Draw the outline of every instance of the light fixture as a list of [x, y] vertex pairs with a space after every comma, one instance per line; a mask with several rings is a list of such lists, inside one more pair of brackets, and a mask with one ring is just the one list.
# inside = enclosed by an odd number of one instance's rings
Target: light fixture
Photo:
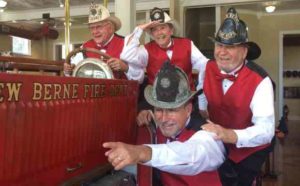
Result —
[[64, 2], [63, 4], [62, 0], [59, 0], [59, 4], [60, 8], [63, 8], [64, 6]]
[[2, 8], [6, 7], [7, 3], [5, 0], [0, 0], [0, 8]]
[[277, 6], [271, 5], [265, 7], [265, 11], [268, 13], [271, 13], [275, 11], [276, 7]]

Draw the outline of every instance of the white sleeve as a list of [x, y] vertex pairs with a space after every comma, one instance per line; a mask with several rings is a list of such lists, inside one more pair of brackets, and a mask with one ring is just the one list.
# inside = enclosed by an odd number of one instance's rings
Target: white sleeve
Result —
[[132, 80], [136, 80], [140, 82], [138, 83], [142, 83], [144, 79], [145, 71], [146, 68], [148, 63], [148, 53], [144, 46], [139, 46], [137, 52], [138, 62], [136, 63], [128, 63], [129, 67], [128, 71], [126, 74], [127, 78]]
[[210, 171], [215, 170], [223, 163], [224, 159], [225, 149], [223, 144], [219, 139], [218, 141], [214, 139], [214, 134], [202, 130], [197, 132], [188, 140], [184, 142], [175, 141], [167, 144], [162, 144], [148, 145], [152, 150], [152, 159], [144, 164], [150, 166], [155, 167], [163, 171], [164, 171], [176, 174], [187, 175], [194, 175], [200, 173], [204, 171]]
[[143, 32], [143, 30], [137, 27], [136, 27], [133, 32], [129, 35], [125, 37], [124, 41], [124, 45], [120, 58], [128, 63], [132, 63], [138, 65], [140, 65], [139, 58], [139, 50], [140, 42], [139, 40]]
[[[203, 84], [205, 75], [205, 71], [206, 65], [209, 59], [204, 56], [200, 51], [194, 44], [195, 43], [191, 42], [192, 47], [191, 45], [192, 50], [191, 55], [191, 60], [193, 68], [199, 72], [198, 79], [197, 90], [203, 89]], [[202, 110], [206, 110], [207, 108], [207, 102], [206, 98], [204, 94], [202, 94], [198, 96], [198, 101], [199, 109]]]
[[143, 83], [144, 77], [145, 74], [144, 69], [137, 65], [128, 63], [128, 70], [125, 74], [129, 80], [135, 80], [139, 82], [140, 84]]
[[120, 55], [120, 58], [128, 63], [133, 63], [138, 65], [139, 61], [138, 56], [138, 51], [140, 43], [139, 41], [140, 37], [143, 32], [143, 30], [136, 28], [135, 29], [131, 34], [126, 36], [124, 40], [124, 45], [122, 51]]
[[275, 126], [274, 103], [274, 95], [272, 83], [269, 77], [266, 77], [258, 86], [255, 91], [253, 98], [250, 104], [250, 107], [253, 114], [252, 119], [253, 126], [247, 128], [242, 130], [234, 130], [238, 136], [238, 140], [236, 145], [238, 148], [245, 147], [252, 147], [259, 146], [265, 144], [270, 143], [274, 135], [275, 131]]
[[[208, 104], [207, 99], [204, 93], [204, 91], [202, 94], [198, 96], [198, 104], [199, 110], [207, 110], [207, 106]], [[198, 88], [197, 86], [197, 90], [200, 90]]]
[[192, 68], [198, 70], [200, 72], [204, 71], [207, 63], [209, 59], [204, 56], [200, 51], [194, 44], [195, 43], [191, 42], [191, 58]]
[[132, 34], [129, 35], [125, 37], [124, 45], [120, 58], [126, 62], [127, 62], [129, 68], [127, 73], [125, 73], [128, 79], [132, 80], [136, 80], [140, 83], [142, 83], [144, 78], [144, 71], [147, 65], [148, 58], [148, 54], [146, 50], [143, 46], [140, 46], [140, 44], [139, 40], [143, 31], [143, 30], [137, 27], [136, 27]]
[[83, 53], [81, 52], [77, 53], [76, 55], [71, 58], [71, 64], [77, 65], [78, 63], [84, 59]]

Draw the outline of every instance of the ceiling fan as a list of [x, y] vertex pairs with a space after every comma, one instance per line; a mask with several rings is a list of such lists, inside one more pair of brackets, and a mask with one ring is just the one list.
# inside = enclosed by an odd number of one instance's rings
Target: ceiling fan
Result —
[[2, 28], [2, 30], [0, 30], [0, 33], [21, 37], [29, 39], [38, 40], [44, 37], [52, 39], [57, 39], [59, 34], [55, 27], [56, 27], [57, 22], [61, 21], [59, 19], [55, 19], [50, 17], [50, 13], [44, 13], [41, 19], [33, 20], [20, 20], [11, 22], [7, 22], [0, 25]]

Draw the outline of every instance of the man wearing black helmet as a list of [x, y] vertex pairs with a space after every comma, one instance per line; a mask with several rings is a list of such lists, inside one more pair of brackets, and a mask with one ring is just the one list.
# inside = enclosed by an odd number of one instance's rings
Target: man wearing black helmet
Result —
[[[203, 121], [197, 117], [191, 116], [192, 108], [191, 99], [196, 95], [198, 91], [192, 91], [189, 84], [188, 77], [184, 71], [169, 62], [165, 62], [159, 71], [154, 81], [154, 85], [148, 85], [144, 92], [145, 97], [147, 102], [154, 107], [154, 111], [153, 118], [157, 126], [156, 132], [157, 144], [139, 145], [131, 145], [119, 142], [112, 142], [104, 143], [103, 146], [110, 149], [105, 154], [116, 170], [120, 169], [127, 165], [139, 163], [157, 168], [162, 185], [169, 186], [221, 186], [221, 184], [217, 169], [223, 162], [225, 150], [222, 141], [214, 139], [215, 134], [205, 131], [199, 129]], [[142, 175], [144, 178], [148, 175]]]
[[259, 47], [256, 43], [248, 41], [247, 30], [246, 24], [240, 20], [236, 11], [234, 8], [230, 8], [227, 13], [226, 17], [215, 37], [211, 38], [215, 45], [214, 54], [215, 60], [212, 60], [207, 63], [203, 89], [208, 103], [207, 107], [208, 113], [208, 124], [202, 126], [203, 129], [217, 134], [217, 139], [221, 139], [226, 145], [228, 150], [228, 159], [224, 165], [219, 170], [224, 185], [251, 186], [255, 178], [259, 173], [262, 165], [264, 161], [271, 149], [271, 141], [274, 135], [275, 126], [274, 117], [274, 94], [271, 80], [266, 72], [258, 65], [251, 61], [259, 57], [261, 52]]

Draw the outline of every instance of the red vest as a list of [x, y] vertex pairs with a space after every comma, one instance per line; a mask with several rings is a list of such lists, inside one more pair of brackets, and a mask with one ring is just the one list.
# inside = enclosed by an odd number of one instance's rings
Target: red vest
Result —
[[147, 70], [148, 82], [149, 84], [153, 84], [156, 75], [165, 61], [170, 60], [171, 63], [174, 64], [182, 69], [188, 76], [190, 84], [192, 90], [195, 90], [195, 87], [192, 76], [191, 50], [191, 42], [189, 39], [181, 38], [173, 38], [173, 52], [172, 57], [173, 58], [169, 59], [166, 53], [166, 50], [161, 48], [155, 41], [152, 41], [146, 44], [145, 47], [148, 53], [148, 64], [146, 70]]
[[[107, 54], [115, 58], [120, 58], [120, 55], [122, 52], [124, 44], [124, 38], [116, 34], [115, 33], [112, 39], [106, 46], [102, 48], [98, 46], [97, 46], [96, 42], [92, 39], [83, 44], [83, 48], [93, 48], [98, 50], [105, 49]], [[99, 58], [99, 60], [101, 56], [99, 54], [91, 52], [86, 52], [85, 55], [86, 57], [93, 58]], [[125, 74], [120, 72], [115, 72], [114, 70], [114, 74], [115, 78], [120, 79], [127, 79]]]
[[[221, 186], [220, 178], [217, 170], [213, 171], [207, 172], [203, 172], [193, 176], [178, 175], [162, 171], [160, 171], [160, 178], [164, 186]], [[196, 131], [192, 130], [193, 129], [189, 130], [185, 128], [180, 134], [177, 140], [183, 142], [189, 139]], [[157, 133], [157, 139], [158, 143], [166, 143], [167, 139], [167, 138], [163, 136], [160, 130], [158, 128]], [[194, 124], [198, 125], [200, 123], [198, 122]], [[194, 123], [189, 122], [189, 125]], [[196, 128], [200, 128], [200, 126]], [[193, 122], [192, 119], [190, 120]]]
[[[253, 68], [249, 68], [249, 66], [255, 66], [252, 62], [248, 62], [240, 71], [234, 83], [228, 90], [224, 96], [222, 86], [222, 80], [215, 77], [220, 73], [220, 72], [215, 61], [209, 61], [206, 66], [204, 84], [203, 90], [208, 102], [208, 110], [211, 121], [215, 123], [219, 124], [226, 128], [237, 129], [244, 129], [254, 124], [251, 122], [252, 114], [250, 107], [250, 104], [253, 97], [255, 91], [260, 82], [265, 78], [261, 75], [253, 70]], [[232, 144], [225, 144], [228, 148], [229, 152], [229, 159], [230, 159], [237, 163], [244, 159], [253, 153], [257, 151], [267, 147], [269, 144], [256, 147], [246, 148], [236, 148], [236, 146]]]

